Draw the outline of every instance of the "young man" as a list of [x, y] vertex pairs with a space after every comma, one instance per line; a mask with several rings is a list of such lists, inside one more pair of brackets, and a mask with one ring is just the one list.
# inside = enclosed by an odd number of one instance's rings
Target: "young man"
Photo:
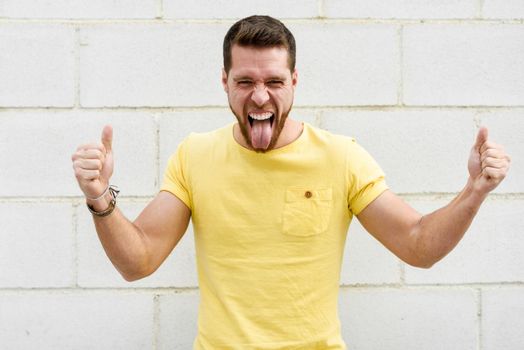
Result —
[[481, 128], [471, 152], [468, 165], [470, 176], [463, 191], [448, 205], [428, 215], [422, 216], [387, 189], [382, 171], [374, 161], [353, 139], [334, 135], [288, 118], [292, 105], [297, 79], [294, 37], [279, 20], [263, 16], [252, 16], [234, 24], [225, 37], [222, 83], [237, 122], [210, 133], [189, 135], [169, 161], [161, 191], [133, 223], [127, 220], [115, 205], [114, 192], [108, 188], [113, 167], [111, 126], [104, 127], [101, 144], [87, 144], [79, 147], [73, 157], [75, 173], [93, 216], [98, 235], [110, 259], [127, 281], [139, 279], [154, 273], [184, 234], [191, 216], [194, 226], [201, 300], [195, 349], [344, 349], [337, 312], [338, 285], [346, 233], [354, 214], [368, 231], [401, 259], [414, 266], [429, 267], [446, 255], [460, 240], [486, 196], [503, 180], [509, 168], [509, 159], [502, 147], [487, 140], [487, 129]]

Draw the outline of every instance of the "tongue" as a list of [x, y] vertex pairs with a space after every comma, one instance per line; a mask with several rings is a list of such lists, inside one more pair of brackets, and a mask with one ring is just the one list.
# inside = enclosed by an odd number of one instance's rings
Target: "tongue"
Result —
[[254, 120], [251, 129], [251, 141], [253, 148], [258, 149], [267, 149], [271, 141], [272, 132], [270, 119], [269, 118], [265, 120]]

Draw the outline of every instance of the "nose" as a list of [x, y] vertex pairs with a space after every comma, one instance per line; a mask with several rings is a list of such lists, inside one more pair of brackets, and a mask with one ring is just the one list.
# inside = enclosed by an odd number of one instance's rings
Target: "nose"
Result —
[[258, 106], [261, 107], [269, 100], [269, 95], [266, 86], [262, 84], [259, 84], [255, 85], [254, 90], [251, 96], [252, 101]]

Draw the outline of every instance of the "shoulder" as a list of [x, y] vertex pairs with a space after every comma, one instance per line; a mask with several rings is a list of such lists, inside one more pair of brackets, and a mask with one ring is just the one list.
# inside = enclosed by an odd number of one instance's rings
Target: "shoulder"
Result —
[[232, 137], [232, 123], [222, 127], [211, 131], [205, 132], [192, 132], [178, 145], [179, 152], [189, 153], [193, 155], [204, 152], [208, 152], [210, 149], [214, 149], [220, 145], [224, 145], [228, 143], [228, 137]]
[[349, 149], [358, 147], [356, 140], [352, 137], [344, 135], [334, 133], [330, 131], [319, 128], [311, 125], [307, 123], [304, 123], [304, 131], [310, 143], [316, 144], [320, 146], [325, 147], [331, 151], [343, 151], [345, 154]]

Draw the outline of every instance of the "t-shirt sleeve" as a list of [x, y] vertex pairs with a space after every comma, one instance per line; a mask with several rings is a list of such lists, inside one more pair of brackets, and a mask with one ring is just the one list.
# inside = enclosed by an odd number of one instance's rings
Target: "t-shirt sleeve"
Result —
[[380, 167], [370, 154], [354, 141], [353, 139], [349, 145], [346, 162], [349, 186], [348, 197], [348, 208], [354, 215], [358, 215], [368, 205], [388, 188], [385, 179], [384, 173]]
[[175, 153], [170, 158], [164, 173], [163, 182], [160, 190], [169, 192], [177, 197], [188, 206], [188, 208], [192, 209], [191, 197], [187, 179], [187, 156], [186, 151], [187, 145], [187, 141], [183, 141], [178, 147]]

